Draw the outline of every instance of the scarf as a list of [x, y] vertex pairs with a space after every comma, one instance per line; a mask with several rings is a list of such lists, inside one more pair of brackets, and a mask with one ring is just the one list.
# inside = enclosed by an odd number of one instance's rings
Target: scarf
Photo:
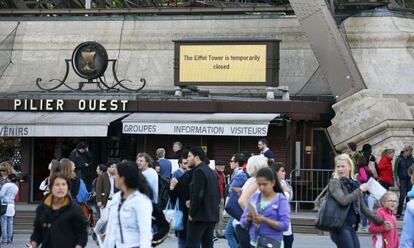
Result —
[[[359, 184], [357, 181], [350, 178], [341, 178], [340, 181], [342, 185], [344, 185], [347, 189], [348, 193], [351, 193], [358, 189], [359, 185]], [[351, 208], [356, 215], [359, 216], [360, 214], [360, 209], [358, 204], [358, 200], [354, 201], [353, 201], [351, 205]]]

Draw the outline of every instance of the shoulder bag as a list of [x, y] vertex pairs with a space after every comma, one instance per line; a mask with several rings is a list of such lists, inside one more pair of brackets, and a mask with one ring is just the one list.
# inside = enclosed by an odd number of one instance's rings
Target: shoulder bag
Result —
[[181, 231], [184, 229], [183, 220], [183, 214], [181, 210], [179, 208], [179, 199], [177, 198], [174, 208], [172, 205], [169, 199], [166, 207], [163, 211], [164, 215], [166, 219], [170, 224], [170, 227], [172, 231]]
[[322, 203], [316, 219], [315, 226], [318, 229], [324, 231], [336, 231], [342, 229], [345, 223], [346, 218], [351, 204], [344, 206], [340, 205], [331, 195], [328, 188], [326, 195], [322, 201]]

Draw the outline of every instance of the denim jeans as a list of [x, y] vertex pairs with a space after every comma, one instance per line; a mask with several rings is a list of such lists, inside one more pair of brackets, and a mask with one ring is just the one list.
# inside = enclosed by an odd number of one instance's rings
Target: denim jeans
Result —
[[0, 219], [1, 223], [2, 241], [4, 243], [11, 243], [13, 235], [13, 216], [7, 216], [3, 215]]
[[350, 226], [345, 226], [338, 232], [331, 231], [330, 234], [331, 240], [336, 244], [337, 248], [360, 248], [360, 245], [358, 237], [355, 230]]
[[94, 231], [99, 234], [102, 232], [104, 232], [106, 228], [105, 227], [108, 221], [109, 215], [109, 208], [108, 203], [109, 205], [110, 201], [109, 199], [108, 201], [105, 208], [100, 209], [100, 217], [96, 224], [95, 225]]
[[239, 246], [235, 236], [235, 230], [233, 224], [234, 219], [233, 217], [229, 217], [227, 225], [224, 232], [224, 235], [228, 243], [229, 248], [239, 248]]
[[405, 201], [408, 202], [407, 194], [410, 190], [412, 186], [410, 181], [411, 180], [407, 179], [406, 180], [400, 179], [400, 188], [399, 186], [400, 192], [399, 203], [397, 213], [397, 215], [402, 215], [404, 204]]
[[[362, 212], [360, 216], [361, 218], [361, 223], [362, 227], [367, 227], [369, 223], [368, 224], [368, 219], [366, 217]], [[368, 195], [367, 193], [363, 193], [363, 197], [362, 197], [364, 202], [367, 207], [368, 205]]]

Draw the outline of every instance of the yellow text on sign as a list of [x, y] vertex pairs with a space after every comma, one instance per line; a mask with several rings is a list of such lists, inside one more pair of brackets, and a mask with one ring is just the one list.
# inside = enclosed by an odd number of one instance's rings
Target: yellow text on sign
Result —
[[266, 45], [182, 45], [180, 48], [180, 81], [183, 82], [260, 82], [266, 83]]

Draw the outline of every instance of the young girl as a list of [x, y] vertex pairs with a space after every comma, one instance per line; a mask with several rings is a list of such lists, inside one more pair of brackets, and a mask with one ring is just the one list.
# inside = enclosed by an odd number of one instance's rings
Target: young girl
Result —
[[249, 229], [250, 238], [250, 242], [253, 247], [261, 248], [268, 247], [279, 248], [283, 237], [283, 232], [287, 230], [290, 222], [290, 208], [287, 198], [283, 195], [283, 190], [278, 179], [270, 168], [262, 168], [257, 172], [256, 181], [260, 192], [252, 195], [246, 208], [241, 218], [241, 226]]
[[399, 248], [399, 238], [397, 228], [397, 223], [395, 214], [398, 204], [398, 199], [396, 194], [389, 191], [383, 195], [380, 200], [381, 207], [376, 211], [376, 215], [385, 221], [384, 225], [380, 225], [373, 223], [371, 223], [368, 230], [370, 233], [374, 234], [372, 238], [375, 248]]

